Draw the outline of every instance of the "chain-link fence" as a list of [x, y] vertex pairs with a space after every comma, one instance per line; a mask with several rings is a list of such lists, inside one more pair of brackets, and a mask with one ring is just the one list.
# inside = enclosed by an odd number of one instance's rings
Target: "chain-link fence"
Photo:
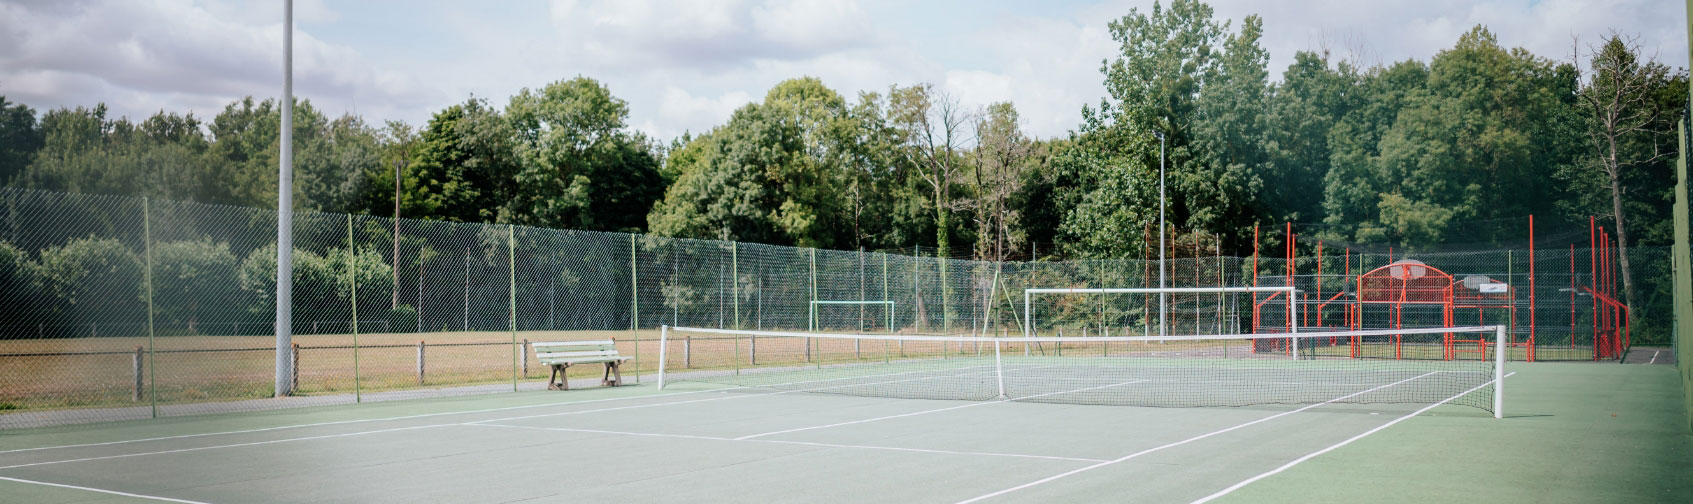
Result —
[[[1140, 259], [1015, 262], [974, 261], [867, 251], [842, 251], [594, 232], [318, 213], [297, 213], [294, 224], [291, 394], [275, 399], [275, 213], [264, 209], [0, 188], [0, 428], [8, 428], [544, 388], [548, 371], [531, 356], [528, 341], [611, 339], [632, 359], [623, 372], [629, 382], [647, 382], [657, 370], [659, 325], [865, 333], [1002, 335], [1022, 332], [1025, 287], [1158, 287], [1158, 262]], [[1417, 258], [1458, 278], [1482, 274], [1512, 286], [1502, 308], [1456, 308], [1456, 323], [1511, 321], [1519, 339], [1534, 338], [1541, 359], [1592, 359], [1593, 311], [1581, 288], [1589, 284], [1587, 250], [1538, 251], [1531, 261], [1523, 251], [1421, 255]], [[1169, 334], [1276, 332], [1290, 325], [1285, 296], [1167, 295], [1161, 315], [1157, 296], [1050, 295], [1031, 305], [1037, 332], [1070, 336], [1155, 334], [1161, 316]], [[1392, 327], [1387, 318], [1356, 307], [1356, 275], [1402, 258], [1337, 253], [1286, 260], [1229, 257], [1197, 251], [1166, 261], [1165, 285], [1172, 287], [1297, 286], [1299, 327]], [[743, 347], [737, 341], [682, 340], [667, 349], [686, 366], [705, 369], [788, 352]], [[1668, 290], [1638, 300], [1636, 338], [1668, 326]], [[1632, 248], [1639, 275], [1668, 273], [1668, 249]], [[600, 371], [579, 365], [571, 376], [586, 380]], [[959, 347], [932, 351], [967, 354], [983, 349]], [[831, 355], [861, 350], [828, 348]]]

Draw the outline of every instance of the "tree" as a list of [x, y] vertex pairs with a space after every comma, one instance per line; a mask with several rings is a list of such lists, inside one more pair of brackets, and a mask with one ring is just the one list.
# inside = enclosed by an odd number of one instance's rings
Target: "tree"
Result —
[[1327, 53], [1302, 51], [1295, 54], [1294, 62], [1287, 68], [1270, 101], [1269, 117], [1265, 127], [1273, 171], [1262, 174], [1264, 186], [1262, 200], [1269, 218], [1290, 221], [1307, 221], [1322, 217], [1323, 181], [1330, 169], [1332, 149], [1329, 140], [1330, 133], [1340, 120], [1359, 106], [1360, 75], [1355, 67], [1348, 61], [1331, 62]]
[[953, 189], [957, 179], [963, 175], [965, 128], [972, 122], [956, 99], [936, 90], [928, 83], [901, 88], [896, 86], [890, 90], [890, 118], [895, 127], [899, 129], [904, 145], [903, 152], [909, 164], [916, 167], [921, 178], [932, 191], [937, 254], [944, 257], [950, 255], [950, 236], [953, 230], [951, 215], [954, 208]]
[[39, 266], [31, 260], [29, 253], [7, 242], [0, 241], [0, 306], [8, 307], [8, 322], [0, 325], [0, 335], [14, 336], [33, 333], [28, 326], [28, 322], [44, 320], [44, 314], [40, 311], [43, 307]]
[[6, 96], [0, 95], [0, 186], [6, 185], [15, 175], [24, 171], [37, 151], [42, 148], [44, 141], [43, 133], [38, 127], [34, 110], [22, 104], [7, 101]]
[[[1558, 136], [1567, 125], [1561, 119], [1573, 93], [1574, 75], [1570, 68], [1520, 50], [1505, 50], [1492, 33], [1479, 26], [1460, 37], [1454, 47], [1437, 54], [1425, 71], [1415, 63], [1402, 63], [1375, 78], [1374, 96], [1330, 136], [1331, 145], [1338, 145], [1331, 164], [1326, 206], [1331, 222], [1354, 227], [1351, 238], [1360, 242], [1396, 243], [1413, 248], [1448, 242], [1483, 243], [1503, 239], [1514, 240], [1519, 231], [1505, 227], [1455, 228], [1457, 222], [1511, 218], [1552, 211], [1551, 199], [1544, 196], [1557, 190], [1545, 183], [1563, 156]], [[1375, 145], [1360, 144], [1375, 139]]]
[[44, 249], [39, 254], [42, 291], [51, 305], [51, 310], [62, 324], [101, 323], [140, 324], [144, 291], [142, 262], [132, 250], [116, 239], [88, 237], [69, 241], [63, 245]]
[[435, 114], [420, 135], [418, 151], [405, 177], [402, 198], [402, 215], [462, 222], [489, 222], [497, 220], [499, 213], [517, 194], [515, 175], [518, 168], [510, 122], [482, 99], [472, 98]]
[[1262, 20], [1256, 16], [1246, 16], [1239, 31], [1224, 38], [1215, 71], [1206, 77], [1195, 104], [1193, 125], [1197, 162], [1175, 172], [1174, 185], [1185, 197], [1187, 227], [1223, 232], [1233, 236], [1242, 236], [1268, 213], [1260, 195], [1264, 189], [1264, 176], [1273, 177], [1299, 168], [1272, 165], [1269, 153], [1273, 147], [1268, 135], [1271, 130], [1269, 103], [1271, 89], [1266, 68], [1269, 55], [1259, 44], [1262, 34]]
[[823, 247], [849, 242], [850, 228], [843, 217], [850, 205], [838, 189], [850, 181], [837, 153], [845, 150], [827, 130], [845, 114], [845, 101], [814, 78], [788, 80], [771, 89], [763, 103], [749, 104], [736, 111], [729, 122], [670, 152], [669, 165], [677, 167], [681, 174], [648, 216], [651, 232], [663, 236], [724, 239]]
[[974, 153], [973, 180], [976, 187], [972, 204], [977, 226], [975, 256], [979, 259], [999, 261], [1005, 259], [1010, 251], [1015, 250], [1024, 238], [1020, 232], [1020, 215], [1012, 200], [1019, 192], [1033, 154], [1034, 143], [1024, 136], [1018, 125], [1019, 117], [1015, 107], [1009, 102], [991, 104], [975, 126], [978, 140]]
[[[1673, 157], [1677, 148], [1673, 115], [1682, 108], [1659, 107], [1658, 98], [1673, 82], [1665, 66], [1652, 60], [1641, 61], [1638, 40], [1612, 33], [1599, 47], [1589, 47], [1591, 77], [1579, 91], [1579, 108], [1586, 122], [1585, 130], [1592, 147], [1591, 155], [1575, 168], [1592, 175], [1599, 175], [1609, 196], [1609, 210], [1617, 235], [1619, 265], [1626, 302], [1637, 300], [1629, 255], [1629, 228], [1625, 201], [1631, 190], [1625, 183], [1632, 171], [1646, 169]], [[1682, 83], [1682, 97], [1686, 94]]]
[[525, 89], [512, 98], [506, 112], [516, 138], [515, 152], [521, 166], [516, 175], [517, 195], [508, 214], [511, 223], [576, 229], [638, 231], [645, 229], [645, 215], [664, 190], [650, 142], [642, 135], [627, 130], [627, 104], [594, 79], [579, 77], [554, 83], [536, 91]]
[[237, 275], [237, 258], [230, 252], [228, 243], [214, 243], [208, 239], [160, 243], [155, 246], [153, 281], [155, 303], [160, 323], [166, 325], [182, 325], [190, 333], [198, 333], [197, 326], [208, 310], [221, 304], [243, 306]]

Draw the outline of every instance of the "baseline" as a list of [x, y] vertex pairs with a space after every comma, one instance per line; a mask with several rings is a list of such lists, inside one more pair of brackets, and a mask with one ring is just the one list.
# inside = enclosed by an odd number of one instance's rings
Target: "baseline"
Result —
[[72, 485], [0, 476], [0, 480], [22, 483], [70, 489], [127, 497], [184, 504], [209, 504], [204, 502], [149, 495], [131, 493], [97, 488]]

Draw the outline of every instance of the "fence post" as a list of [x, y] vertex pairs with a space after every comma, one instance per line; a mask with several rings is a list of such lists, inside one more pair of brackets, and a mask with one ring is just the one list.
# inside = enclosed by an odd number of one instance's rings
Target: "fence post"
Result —
[[[356, 275], [354, 271], [354, 262], [350, 262], [347, 269], [350, 288], [352, 323], [351, 330], [353, 350], [355, 403], [362, 403], [362, 391], [360, 385], [360, 371], [358, 338], [359, 326], [358, 305]], [[353, 218], [350, 213], [347, 217], [347, 242], [350, 260], [355, 262], [357, 255], [354, 244]], [[295, 351], [296, 358], [299, 353]]]
[[[810, 286], [810, 300], [808, 312], [808, 322], [809, 330], [814, 331], [818, 330], [817, 309], [817, 296], [816, 273], [815, 257], [816, 249], [813, 248], [809, 250]], [[810, 362], [812, 357], [812, 338], [805, 338], [805, 354], [806, 362]]]
[[[731, 240], [731, 291], [733, 310], [733, 322], [732, 327], [737, 330], [741, 329], [741, 319], [739, 303], [738, 249], [738, 242]], [[732, 360], [736, 375], [740, 375], [739, 354], [739, 340], [738, 336], [732, 340], [734, 345]]]
[[297, 343], [291, 343], [290, 362], [290, 391], [298, 391], [300, 387], [299, 377], [300, 367], [299, 363], [300, 359], [300, 345]]
[[[151, 248], [150, 219], [150, 199], [143, 197], [143, 210], [144, 246], [146, 265], [145, 276], [147, 295], [147, 325], [148, 341], [147, 346], [148, 362], [146, 368], [149, 374], [149, 386], [153, 390], [148, 394], [150, 401], [150, 413], [153, 418], [158, 418], [156, 386], [156, 374], [153, 370], [157, 362], [153, 358], [155, 345], [154, 314], [153, 267]], [[140, 379], [139, 372], [136, 379]]]
[[141, 346], [137, 346], [134, 354], [132, 367], [134, 384], [132, 394], [132, 402], [138, 402], [141, 400], [143, 387], [143, 352], [144, 348]]
[[631, 324], [631, 332], [635, 347], [634, 356], [635, 383], [640, 383], [640, 367], [639, 351], [641, 346], [638, 329], [639, 320], [638, 287], [638, 269], [636, 245], [636, 236], [631, 233], [630, 238], [631, 295], [631, 307], [632, 311]]
[[419, 385], [423, 385], [425, 382], [425, 342], [420, 340], [417, 347], [416, 363], [417, 381]]
[[513, 392], [518, 390], [518, 356], [515, 316], [515, 226], [508, 224], [508, 317], [508, 321], [511, 334], [512, 378]]

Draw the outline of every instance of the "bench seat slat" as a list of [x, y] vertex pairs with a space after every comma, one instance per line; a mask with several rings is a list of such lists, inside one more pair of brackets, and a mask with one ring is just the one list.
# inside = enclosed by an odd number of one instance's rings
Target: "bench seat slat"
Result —
[[537, 353], [536, 357], [543, 360], [548, 359], [573, 358], [584, 357], [615, 357], [619, 355], [614, 349], [607, 351], [587, 351], [565, 352], [543, 352]]
[[596, 345], [613, 345], [615, 342], [611, 340], [584, 340], [582, 341], [534, 342], [530, 343], [535, 346], [573, 346]]

